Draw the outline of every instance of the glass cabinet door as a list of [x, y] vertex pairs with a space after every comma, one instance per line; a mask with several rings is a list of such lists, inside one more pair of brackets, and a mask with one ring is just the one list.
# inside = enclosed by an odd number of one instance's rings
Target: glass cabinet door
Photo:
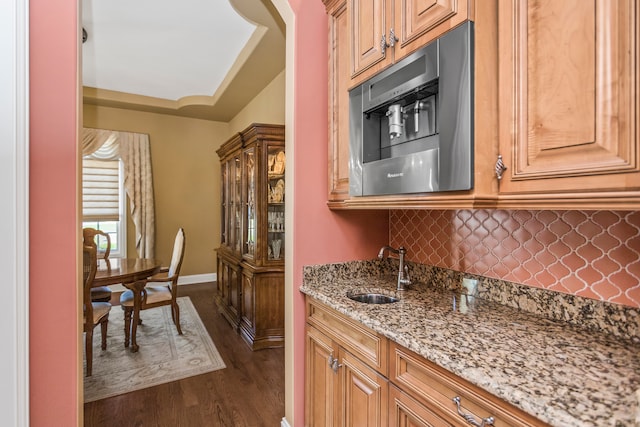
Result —
[[245, 231], [243, 250], [243, 255], [251, 258], [255, 258], [257, 230], [257, 215], [256, 180], [257, 176], [256, 169], [256, 163], [255, 146], [245, 151], [243, 160], [246, 183], [244, 186], [246, 192], [244, 195], [244, 212], [243, 219], [245, 223]]
[[241, 189], [242, 182], [241, 177], [242, 172], [241, 167], [240, 156], [235, 156], [229, 160], [229, 172], [231, 175], [229, 181], [229, 195], [231, 199], [229, 213], [229, 227], [228, 246], [235, 252], [240, 253], [242, 237], [241, 230], [242, 221], [241, 217], [242, 213], [241, 196], [242, 196]]
[[267, 230], [267, 260], [284, 260], [284, 240], [285, 234], [284, 224], [285, 202], [285, 172], [286, 158], [284, 148], [280, 145], [267, 145]]
[[228, 244], [228, 234], [229, 230], [228, 215], [229, 204], [228, 187], [228, 163], [224, 161], [221, 165], [221, 218], [220, 225], [221, 245], [224, 246]]

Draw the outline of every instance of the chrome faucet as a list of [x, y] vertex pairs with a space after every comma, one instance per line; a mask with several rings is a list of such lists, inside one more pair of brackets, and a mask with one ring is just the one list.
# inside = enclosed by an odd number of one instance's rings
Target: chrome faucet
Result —
[[388, 246], [383, 246], [380, 250], [378, 256], [380, 260], [384, 259], [384, 255], [386, 251], [393, 253], [398, 255], [399, 261], [399, 268], [397, 286], [397, 290], [401, 291], [405, 290], [407, 286], [411, 284], [411, 281], [409, 276], [408, 267], [404, 261], [404, 257], [406, 253], [406, 249], [401, 245], [398, 249]]

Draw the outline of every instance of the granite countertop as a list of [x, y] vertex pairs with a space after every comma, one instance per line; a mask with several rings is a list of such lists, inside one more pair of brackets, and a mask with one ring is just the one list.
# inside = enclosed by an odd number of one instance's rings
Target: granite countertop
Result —
[[[377, 276], [348, 278], [306, 275], [301, 292], [358, 321], [392, 340], [543, 421], [555, 426], [640, 426], [640, 345], [636, 342], [616, 337], [610, 334], [589, 331], [567, 323], [548, 319], [494, 302], [423, 284], [415, 284], [402, 293], [395, 293], [395, 281]], [[356, 302], [346, 297], [348, 291], [373, 291], [399, 296], [401, 301], [391, 304], [367, 304]]]

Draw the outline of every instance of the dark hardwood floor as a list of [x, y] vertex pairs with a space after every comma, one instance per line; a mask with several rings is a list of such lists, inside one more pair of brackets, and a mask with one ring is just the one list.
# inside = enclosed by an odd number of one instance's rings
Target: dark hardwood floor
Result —
[[215, 283], [180, 285], [179, 296], [189, 296], [227, 366], [224, 369], [114, 397], [84, 404], [84, 425], [93, 427], [106, 426], [180, 426], [186, 427], [215, 426], [239, 427], [248, 426], [279, 426], [284, 414], [284, 349], [269, 349], [253, 352], [249, 348], [219, 313], [214, 302]]

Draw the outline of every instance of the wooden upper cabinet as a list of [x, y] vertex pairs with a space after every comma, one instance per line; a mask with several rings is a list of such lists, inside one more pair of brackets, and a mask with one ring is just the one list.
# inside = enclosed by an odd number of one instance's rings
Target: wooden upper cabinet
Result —
[[351, 86], [357, 85], [376, 74], [384, 68], [411, 53], [471, 17], [469, 4], [471, 0], [348, 0], [348, 10], [351, 33]]
[[389, 33], [392, 29], [392, 0], [348, 0], [349, 6], [347, 7], [351, 31], [350, 35], [351, 55], [351, 79], [361, 81], [371, 76], [390, 64], [393, 60], [392, 48], [387, 46], [389, 42]]
[[545, 0], [529, 1], [511, 0], [500, 3], [499, 19], [500, 93], [499, 106], [500, 134], [499, 149], [507, 168], [499, 185], [500, 197], [520, 193], [545, 193], [550, 194], [590, 192], [608, 192], [640, 189], [640, 174], [638, 124], [638, 6], [634, 0], [583, 0], [563, 1]]
[[[329, 17], [329, 206], [334, 209], [421, 208], [632, 209], [640, 207], [640, 105], [639, 76], [640, 44], [638, 40], [640, 7], [635, 0], [480, 0], [325, 0]], [[358, 197], [349, 197], [349, 90], [467, 19], [474, 21], [474, 188], [466, 192]], [[499, 181], [493, 168], [499, 154], [507, 168]], [[382, 52], [382, 35], [389, 45], [391, 29], [398, 40]]]
[[460, 24], [466, 20], [474, 18], [469, 0], [396, 0], [394, 23], [395, 33], [398, 41], [394, 50], [396, 61]]
[[349, 97], [348, 90], [350, 82], [349, 44], [344, 41], [349, 39], [347, 8], [347, 2], [345, 0], [334, 3], [328, 11], [329, 17], [329, 77], [328, 146], [328, 201], [341, 201], [349, 197]]
[[349, 199], [349, 89], [369, 78], [389, 65], [469, 18], [469, 0], [324, 0], [328, 16], [329, 75], [328, 172], [328, 203], [339, 202]]

